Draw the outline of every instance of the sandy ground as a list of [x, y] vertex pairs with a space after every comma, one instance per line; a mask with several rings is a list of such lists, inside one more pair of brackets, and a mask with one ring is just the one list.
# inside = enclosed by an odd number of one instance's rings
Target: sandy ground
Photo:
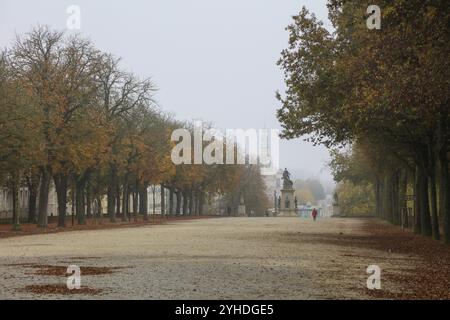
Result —
[[[368, 235], [363, 226], [369, 222], [363, 219], [323, 219], [315, 222], [301, 218], [214, 218], [188, 221], [175, 221], [168, 224], [119, 229], [80, 231], [0, 239], [0, 299], [177, 299], [371, 299], [366, 289], [367, 265], [378, 264], [382, 271], [382, 290], [395, 292], [407, 289], [407, 283], [403, 285], [383, 280], [383, 271], [388, 269], [390, 273], [409, 273], [420, 258], [411, 253], [407, 255], [360, 245], [351, 241]], [[55, 294], [35, 294], [23, 289], [29, 285], [66, 284], [66, 278], [63, 274], [53, 275], [36, 274], [36, 266], [43, 265], [66, 267], [74, 263], [82, 268], [97, 267], [121, 267], [110, 274], [82, 275], [82, 286], [102, 290], [97, 296], [90, 293], [65, 295]]]

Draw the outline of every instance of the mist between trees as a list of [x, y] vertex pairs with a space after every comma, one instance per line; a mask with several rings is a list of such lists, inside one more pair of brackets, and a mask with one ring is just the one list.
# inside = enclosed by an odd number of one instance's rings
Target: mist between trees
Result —
[[[166, 192], [161, 192], [161, 214], [199, 215], [204, 213], [205, 202], [210, 201], [217, 195], [226, 195], [231, 208], [243, 196], [248, 210], [263, 215], [267, 204], [259, 168], [255, 165], [174, 165], [171, 160], [171, 151], [175, 144], [170, 140], [172, 131], [178, 128], [193, 128], [192, 124], [178, 121], [158, 107], [152, 99], [156, 88], [151, 79], [140, 79], [120, 67], [120, 59], [99, 50], [89, 41], [79, 36], [69, 36], [44, 26], [38, 26], [28, 33], [20, 36], [0, 55], [0, 182], [12, 192], [14, 226], [18, 228], [20, 221], [18, 194], [21, 188], [28, 188], [28, 221], [44, 228], [48, 223], [48, 202], [50, 186], [53, 180], [56, 191], [58, 206], [58, 225], [63, 228], [66, 224], [67, 206], [69, 202], [74, 206], [78, 224], [86, 224], [86, 218], [106, 211], [111, 221], [142, 217], [148, 220], [148, 186], [160, 185], [162, 190], [169, 189], [170, 206], [166, 208], [164, 199]], [[104, 198], [107, 208], [101, 208]], [[130, 209], [130, 196], [133, 201]]]
[[329, 0], [328, 6], [333, 32], [304, 7], [287, 28], [289, 35], [289, 46], [283, 51], [279, 64], [284, 72], [287, 89], [284, 94], [277, 93], [281, 106], [278, 111], [278, 117], [283, 127], [282, 135], [287, 139], [311, 134], [311, 141], [333, 148], [331, 166], [336, 181], [341, 182], [340, 192], [352, 193], [357, 204], [364, 206], [359, 211], [371, 211], [377, 216], [395, 224], [405, 223], [407, 208], [412, 208], [411, 221], [406, 221], [415, 232], [438, 239], [443, 234], [446, 243], [450, 243], [450, 178], [449, 174], [450, 106], [450, 14], [447, 1], [376, 1], [381, 10], [381, 30], [368, 29], [366, 23], [367, 2], [352, 0]]
[[298, 179], [294, 181], [293, 187], [295, 190], [295, 196], [297, 199], [299, 204], [305, 205], [310, 204], [314, 205], [318, 205], [320, 201], [325, 199], [326, 195], [325, 190], [319, 180], [314, 179], [310, 179], [302, 180]]

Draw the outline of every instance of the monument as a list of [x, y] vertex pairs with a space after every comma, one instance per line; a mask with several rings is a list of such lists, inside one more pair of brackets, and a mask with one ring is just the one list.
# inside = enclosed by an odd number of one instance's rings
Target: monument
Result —
[[295, 191], [293, 188], [293, 183], [290, 178], [290, 173], [285, 169], [282, 176], [283, 182], [283, 186], [281, 190], [281, 198], [279, 202], [279, 211], [278, 216], [283, 217], [292, 217], [297, 216], [296, 207], [296, 199], [294, 195]]
[[246, 216], [246, 207], [245, 205], [243, 196], [240, 197], [240, 202], [238, 206], [238, 216]]

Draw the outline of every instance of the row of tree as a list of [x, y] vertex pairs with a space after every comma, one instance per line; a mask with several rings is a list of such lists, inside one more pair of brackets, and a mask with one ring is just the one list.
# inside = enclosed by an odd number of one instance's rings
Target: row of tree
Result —
[[330, 31], [312, 14], [304, 7], [287, 29], [290, 35], [288, 48], [283, 51], [279, 64], [284, 71], [287, 88], [286, 95], [277, 95], [282, 104], [277, 114], [284, 127], [284, 137], [292, 138], [311, 133], [313, 142], [336, 148], [349, 145], [353, 148], [351, 152], [334, 151], [332, 165], [336, 180], [350, 180], [364, 185], [369, 180], [375, 188], [376, 215], [398, 225], [402, 219], [402, 210], [408, 206], [407, 201], [414, 200], [414, 231], [438, 239], [444, 234], [445, 242], [450, 243], [450, 184], [449, 165], [450, 121], [450, 58], [450, 13], [447, 0], [377, 1], [381, 11], [381, 29], [368, 29], [366, 19], [373, 19], [367, 11], [369, 2], [357, 0], [328, 0], [329, 17], [335, 30]]
[[[11, 48], [6, 49], [0, 56], [0, 181], [12, 190], [14, 224], [19, 225], [18, 190], [25, 185], [29, 192], [28, 220], [42, 227], [47, 226], [47, 210], [50, 186], [53, 180], [57, 196], [59, 226], [65, 227], [67, 205], [70, 201], [74, 204], [78, 224], [85, 224], [85, 218], [102, 211], [102, 198], [107, 195], [107, 212], [112, 222], [119, 216], [124, 220], [141, 215], [147, 220], [147, 190], [150, 185], [158, 185], [169, 190], [169, 208], [165, 208], [165, 192], [161, 192], [162, 212], [173, 214], [202, 214], [205, 200], [216, 194], [233, 191], [250, 167], [242, 165], [174, 165], [171, 160], [171, 151], [174, 145], [170, 135], [174, 129], [190, 125], [175, 120], [157, 107], [152, 98], [156, 88], [150, 79], [140, 79], [133, 74], [121, 69], [118, 59], [97, 49], [91, 42], [76, 35], [69, 35], [43, 27], [38, 27], [29, 33], [18, 37]], [[100, 206], [95, 211], [92, 203]]]

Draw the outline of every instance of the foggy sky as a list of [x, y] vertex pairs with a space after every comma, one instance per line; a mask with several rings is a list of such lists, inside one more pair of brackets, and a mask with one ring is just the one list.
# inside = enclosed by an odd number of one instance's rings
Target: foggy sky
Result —
[[[327, 21], [326, 0], [157, 0], [147, 1], [75, 0], [71, 1], [43, 0], [36, 1], [12, 0], [0, 0], [0, 47], [10, 46], [15, 35], [30, 31], [36, 24], [48, 25], [59, 30], [66, 30], [67, 10], [68, 5], [78, 5], [81, 10], [81, 34], [91, 39], [98, 48], [123, 58], [122, 66], [141, 77], [151, 77], [159, 89], [155, 97], [162, 109], [174, 113], [179, 120], [201, 119], [212, 122], [216, 128], [281, 128], [274, 114], [279, 105], [275, 97], [275, 90], [284, 91], [283, 75], [276, 63], [280, 56], [281, 50], [287, 47], [288, 35], [284, 29], [291, 21], [291, 16], [299, 12], [303, 4], [320, 19]], [[290, 170], [294, 179], [300, 178], [319, 177], [324, 181], [330, 181], [331, 177], [325, 163], [329, 158], [328, 151], [323, 147], [315, 147], [299, 139], [290, 141], [280, 141], [280, 165]]]

